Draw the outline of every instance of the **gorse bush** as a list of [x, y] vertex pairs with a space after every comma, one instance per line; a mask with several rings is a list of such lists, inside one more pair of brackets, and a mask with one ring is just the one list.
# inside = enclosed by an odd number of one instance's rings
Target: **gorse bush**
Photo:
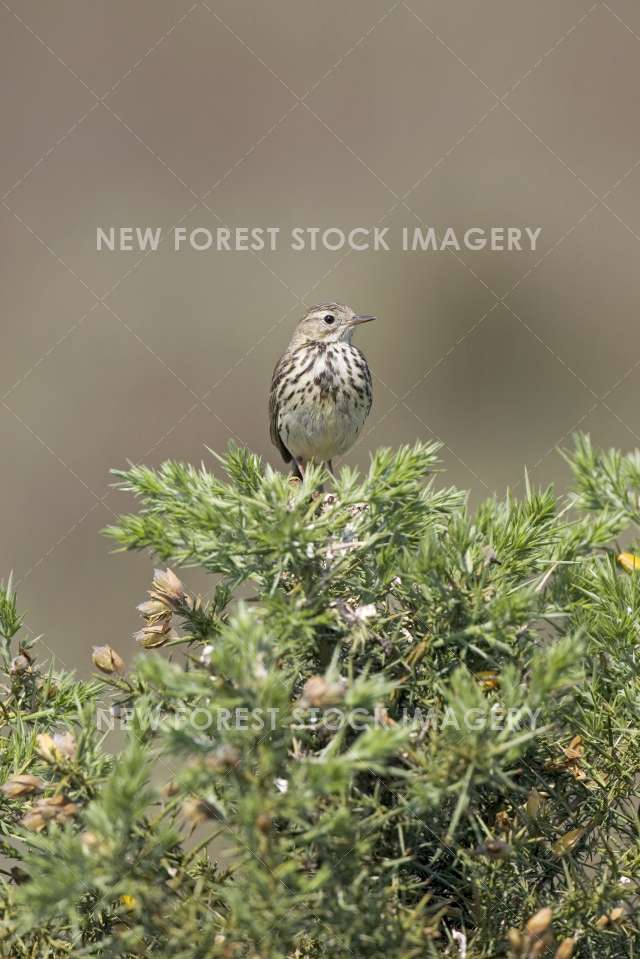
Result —
[[[640, 758], [640, 566], [631, 541], [640, 519], [640, 456], [596, 452], [583, 436], [568, 456], [576, 488], [568, 497], [528, 489], [524, 498], [489, 499], [471, 513], [464, 494], [435, 481], [435, 445], [376, 451], [366, 476], [345, 468], [327, 493], [318, 491], [325, 476], [310, 468], [302, 484], [270, 470], [245, 450], [232, 449], [220, 462], [226, 477], [175, 463], [118, 473], [118, 484], [139, 497], [140, 509], [106, 532], [123, 550], [149, 549], [161, 562], [141, 611], [140, 656], [127, 676], [116, 648], [95, 648], [96, 679], [87, 683], [43, 666], [24, 634], [10, 583], [0, 593], [1, 662], [7, 677], [2, 707], [0, 822], [5, 863], [1, 881], [0, 955], [4, 957], [222, 957], [344, 959], [351, 957], [631, 957], [637, 953], [640, 834], [636, 796]], [[210, 594], [202, 599], [188, 592], [188, 565], [213, 573]], [[122, 731], [115, 756], [104, 741], [107, 709]]]

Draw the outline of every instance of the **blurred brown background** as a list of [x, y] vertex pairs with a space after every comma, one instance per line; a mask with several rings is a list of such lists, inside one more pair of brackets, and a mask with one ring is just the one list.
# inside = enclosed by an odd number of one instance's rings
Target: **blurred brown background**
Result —
[[[639, 446], [640, 325], [636, 314], [640, 287], [640, 6], [636, 0], [408, 0], [207, 1], [175, 0], [0, 0], [0, 48], [4, 74], [0, 95], [1, 280], [0, 427], [2, 475], [0, 576], [14, 570], [30, 626], [63, 663], [87, 672], [91, 644], [108, 640], [129, 658], [135, 612], [151, 574], [149, 557], [114, 556], [99, 532], [128, 503], [109, 488], [109, 468], [137, 459], [153, 464], [171, 456], [196, 462], [234, 438], [279, 464], [268, 437], [266, 399], [271, 370], [304, 306], [334, 298], [382, 318], [358, 336], [377, 378], [369, 431], [347, 460], [364, 466], [373, 447], [438, 436], [451, 480], [479, 495], [521, 485], [525, 464], [536, 482], [565, 482], [566, 472], [554, 450], [579, 426], [605, 445]], [[294, 253], [284, 243], [275, 254], [173, 252], [168, 242], [153, 254], [96, 252], [96, 226], [187, 226], [368, 226], [455, 227], [542, 226], [538, 253], [468, 252]], [[202, 587], [202, 579], [186, 574], [188, 585]]]

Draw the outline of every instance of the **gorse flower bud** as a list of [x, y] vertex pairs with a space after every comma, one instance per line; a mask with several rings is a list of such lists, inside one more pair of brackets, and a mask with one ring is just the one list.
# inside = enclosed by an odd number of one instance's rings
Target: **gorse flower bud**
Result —
[[526, 814], [533, 819], [537, 818], [543, 807], [544, 803], [544, 797], [539, 793], [537, 789], [533, 788], [528, 794], [526, 804]]
[[495, 838], [489, 838], [477, 848], [477, 853], [490, 859], [495, 860], [500, 860], [507, 859], [512, 855], [513, 850], [510, 844], [502, 840]]
[[328, 681], [324, 676], [316, 675], [307, 680], [304, 686], [302, 696], [300, 702], [302, 707], [323, 707], [337, 704], [343, 701], [347, 687], [345, 682], [341, 680], [336, 682], [332, 681]]
[[517, 928], [511, 928], [507, 934], [507, 938], [516, 955], [521, 956], [525, 941], [523, 935]]
[[11, 663], [10, 670], [13, 675], [20, 675], [27, 672], [31, 667], [31, 660], [25, 654], [19, 654], [12, 659]]
[[38, 734], [36, 738], [37, 748], [39, 754], [45, 761], [51, 764], [55, 764], [65, 760], [71, 760], [75, 758], [77, 749], [77, 745], [74, 736], [69, 732], [57, 733], [52, 737], [47, 733]]
[[125, 667], [124, 662], [118, 653], [109, 645], [93, 646], [92, 660], [95, 666], [101, 671], [107, 674], [120, 673], [124, 671]]
[[554, 955], [554, 959], [571, 959], [575, 948], [576, 942], [574, 938], [569, 937], [564, 939], [558, 947]]
[[90, 831], [86, 831], [80, 834], [80, 839], [84, 853], [91, 854], [99, 848], [101, 841], [99, 837], [94, 833]]
[[547, 930], [551, 924], [553, 915], [552, 910], [548, 907], [544, 907], [528, 920], [526, 927], [527, 933], [532, 936], [539, 936]]

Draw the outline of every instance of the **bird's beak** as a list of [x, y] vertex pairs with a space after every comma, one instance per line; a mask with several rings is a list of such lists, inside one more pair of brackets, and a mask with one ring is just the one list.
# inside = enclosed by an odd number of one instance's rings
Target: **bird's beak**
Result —
[[351, 320], [349, 325], [354, 326], [373, 321], [377, 318], [373, 315], [367, 314], [362, 314], [360, 315], [354, 315]]

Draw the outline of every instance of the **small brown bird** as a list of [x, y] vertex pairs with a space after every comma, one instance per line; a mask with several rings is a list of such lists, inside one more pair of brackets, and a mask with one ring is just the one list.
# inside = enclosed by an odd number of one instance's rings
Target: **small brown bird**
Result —
[[333, 475], [332, 458], [345, 453], [353, 444], [371, 408], [372, 396], [371, 376], [365, 356], [351, 341], [355, 327], [375, 319], [372, 315], [357, 315], [350, 307], [334, 303], [325, 303], [310, 310], [298, 324], [288, 347], [276, 366], [272, 379], [269, 405], [271, 438], [286, 462], [292, 462], [292, 472], [302, 478], [307, 463], [311, 460], [326, 463]]

